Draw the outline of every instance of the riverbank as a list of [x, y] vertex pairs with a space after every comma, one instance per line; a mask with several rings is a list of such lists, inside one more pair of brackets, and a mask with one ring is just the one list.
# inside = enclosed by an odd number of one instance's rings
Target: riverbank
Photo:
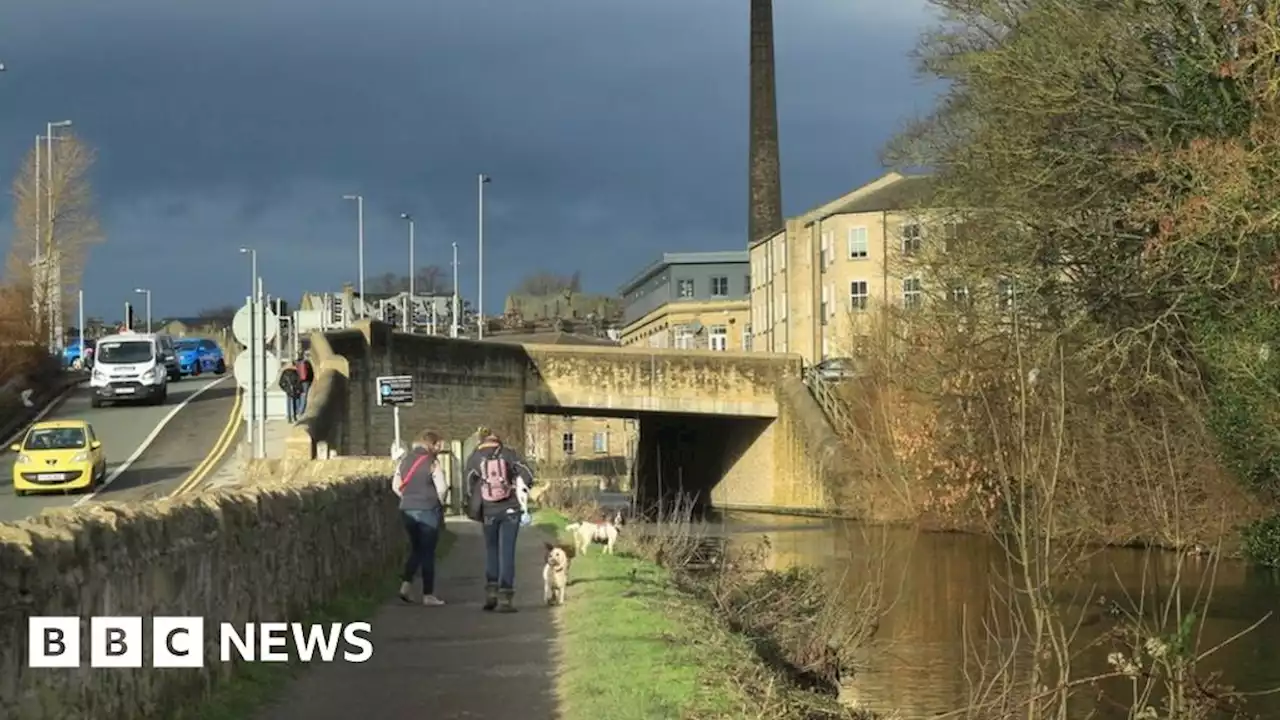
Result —
[[[564, 720], [653, 720], [675, 718], [779, 718], [856, 717], [838, 706], [834, 696], [801, 690], [788, 675], [768, 666], [759, 650], [770, 641], [738, 631], [709, 601], [711, 592], [702, 593], [676, 572], [640, 555], [639, 546], [625, 534], [617, 555], [604, 555], [598, 545], [573, 559], [566, 604], [556, 612], [560, 665], [555, 688]], [[556, 510], [542, 509], [535, 515], [535, 524], [567, 545], [573, 544], [563, 531], [568, 519]]]

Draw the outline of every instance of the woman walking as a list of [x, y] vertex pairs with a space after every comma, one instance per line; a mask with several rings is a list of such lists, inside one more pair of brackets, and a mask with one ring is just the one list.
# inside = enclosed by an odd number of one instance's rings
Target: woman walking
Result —
[[439, 606], [445, 603], [434, 595], [435, 565], [436, 550], [444, 522], [443, 501], [447, 491], [447, 482], [438, 459], [443, 443], [440, 435], [431, 430], [422, 434], [399, 460], [397, 470], [393, 479], [393, 489], [400, 498], [399, 506], [404, 526], [409, 537], [410, 553], [404, 567], [399, 595], [407, 604], [413, 602], [410, 596], [412, 582], [416, 572], [421, 571], [423, 593], [422, 604], [428, 606]]
[[529, 490], [534, 484], [533, 474], [524, 459], [513, 449], [504, 445], [498, 436], [485, 427], [478, 434], [481, 441], [466, 462], [468, 496], [468, 514], [472, 519], [482, 523], [486, 549], [485, 575], [486, 579], [484, 610], [505, 613], [517, 612], [514, 605], [515, 559], [516, 543], [520, 527], [531, 523], [528, 507]]

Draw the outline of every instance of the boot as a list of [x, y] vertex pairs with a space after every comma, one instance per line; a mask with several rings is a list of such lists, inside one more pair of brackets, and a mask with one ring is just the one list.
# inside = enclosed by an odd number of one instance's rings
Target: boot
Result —
[[492, 611], [498, 606], [498, 590], [497, 585], [491, 585], [493, 584], [485, 586], [485, 601], [482, 607], [483, 611]]
[[510, 589], [505, 589], [500, 591], [500, 596], [499, 603], [497, 607], [497, 612], [502, 613], [514, 613], [518, 611], [514, 606], [513, 601], [514, 591]]

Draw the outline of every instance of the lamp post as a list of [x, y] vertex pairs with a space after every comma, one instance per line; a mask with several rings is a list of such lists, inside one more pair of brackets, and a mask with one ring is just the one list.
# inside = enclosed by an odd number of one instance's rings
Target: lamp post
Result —
[[460, 311], [459, 304], [458, 269], [458, 247], [457, 242], [452, 242], [452, 249], [453, 290], [452, 297], [452, 312], [451, 337], [457, 338], [459, 334]]
[[248, 386], [245, 391], [249, 398], [249, 411], [246, 417], [246, 435], [251, 447], [250, 456], [257, 457], [254, 430], [255, 419], [257, 412], [257, 380], [256, 373], [257, 363], [253, 356], [257, 345], [258, 324], [256, 315], [257, 301], [257, 258], [256, 249], [241, 247], [238, 252], [250, 255], [251, 265], [251, 278], [249, 300], [249, 359], [249, 378]]
[[72, 120], [47, 122], [46, 147], [47, 188], [46, 186], [49, 243], [47, 262], [49, 270], [43, 274], [44, 292], [49, 304], [51, 341], [56, 346], [62, 346], [62, 334], [60, 268], [55, 241], [54, 168], [53, 144], [56, 129], [65, 128], [72, 126]]
[[491, 182], [491, 178], [483, 173], [480, 173], [477, 178], [478, 196], [478, 286], [477, 307], [478, 339], [484, 339], [484, 324], [483, 297], [484, 287], [483, 280], [484, 266], [483, 262], [484, 234], [484, 186]]
[[142, 288], [135, 288], [135, 292], [145, 296], [145, 310], [147, 326], [146, 332], [149, 333], [153, 331], [152, 316], [152, 310], [151, 299], [152, 295], [151, 290]]
[[400, 217], [408, 222], [409, 275], [407, 308], [402, 319], [402, 325], [405, 332], [413, 332], [414, 326], [412, 320], [415, 313], [415, 228], [413, 216], [407, 213], [402, 213]]
[[364, 247], [363, 195], [344, 195], [343, 199], [357, 202], [358, 222], [358, 289], [360, 297], [360, 316], [363, 320], [367, 315], [367, 304], [365, 292]]

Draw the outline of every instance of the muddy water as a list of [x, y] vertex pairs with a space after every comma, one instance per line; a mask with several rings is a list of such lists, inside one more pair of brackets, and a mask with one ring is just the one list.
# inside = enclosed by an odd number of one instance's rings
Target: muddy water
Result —
[[[778, 569], [796, 565], [815, 565], [835, 570], [845, 578], [847, 596], [852, 597], [872, 579], [882, 578], [884, 600], [891, 604], [879, 627], [877, 647], [866, 654], [867, 670], [858, 674], [852, 688], [865, 708], [881, 710], [895, 709], [907, 718], [925, 718], [965, 705], [983, 648], [1011, 644], [1009, 628], [992, 628], [991, 619], [1008, 616], [1005, 559], [1000, 547], [989, 538], [959, 534], [922, 533], [835, 521], [733, 513], [722, 518], [724, 530], [734, 537], [768, 538], [768, 564]], [[1272, 611], [1277, 614], [1205, 660], [1201, 671], [1221, 672], [1224, 680], [1240, 690], [1258, 692], [1280, 687], [1280, 582], [1275, 574], [1235, 562], [1214, 563], [1184, 556], [1180, 583], [1186, 606], [1193, 602], [1215, 571], [1211, 601], [1203, 617], [1200, 647], [1206, 650], [1247, 629]], [[1075, 644], [1084, 650], [1073, 671], [1079, 677], [1108, 671], [1105, 655], [1119, 647], [1107, 638], [1117, 624], [1115, 606], [1131, 610], [1145, 596], [1148, 609], [1154, 597], [1169, 597], [1180, 557], [1172, 553], [1110, 548], [1092, 553], [1072, 580], [1055, 589], [1060, 609], [1083, 622]], [[1128, 683], [1111, 682], [1098, 692], [1082, 692], [1081, 706], [1071, 713], [1076, 717], [1126, 717], [1115, 708], [1132, 692]], [[1246, 710], [1257, 717], [1280, 718], [1280, 692], [1251, 698]]]

